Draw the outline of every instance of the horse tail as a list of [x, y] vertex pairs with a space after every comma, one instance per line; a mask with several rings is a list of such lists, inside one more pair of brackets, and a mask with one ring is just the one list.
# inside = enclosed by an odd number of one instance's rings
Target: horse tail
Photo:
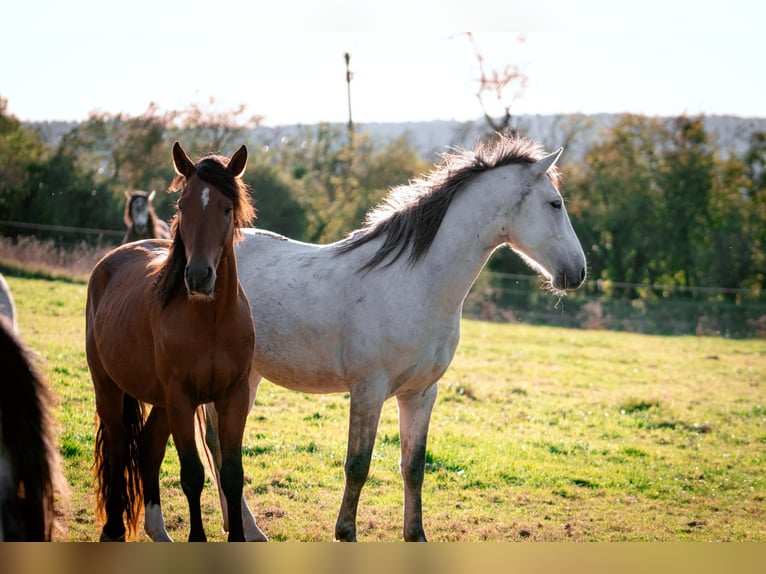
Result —
[[207, 415], [206, 406], [203, 404], [198, 406], [195, 412], [196, 432], [196, 441], [204, 454], [204, 458], [208, 468], [214, 479], [216, 479], [217, 474], [214, 456], [207, 442], [207, 437], [210, 430], [210, 421]]
[[[124, 469], [125, 489], [121, 492], [128, 538], [137, 534], [139, 521], [143, 507], [143, 493], [139, 465], [139, 451], [140, 437], [145, 421], [145, 407], [144, 403], [125, 393], [123, 401], [122, 421], [126, 439]], [[109, 478], [110, 454], [106, 446], [104, 434], [105, 424], [97, 417], [98, 428], [96, 433], [95, 446], [94, 467], [97, 484], [96, 493], [96, 516], [103, 523], [106, 518], [105, 506], [110, 494], [111, 484]]]

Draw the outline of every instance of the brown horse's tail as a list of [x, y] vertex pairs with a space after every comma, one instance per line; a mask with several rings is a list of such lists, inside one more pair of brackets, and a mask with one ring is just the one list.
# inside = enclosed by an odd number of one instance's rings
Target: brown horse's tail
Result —
[[[139, 451], [140, 437], [145, 421], [145, 404], [126, 394], [123, 401], [122, 418], [127, 440], [124, 470], [125, 488], [121, 495], [124, 508], [128, 539], [132, 537], [138, 532], [138, 524], [143, 506], [143, 494], [139, 468]], [[107, 447], [104, 435], [104, 423], [97, 417], [97, 430], [95, 444], [94, 468], [96, 484], [96, 516], [103, 524], [106, 519], [105, 505], [110, 493], [111, 485], [109, 479], [110, 452]]]

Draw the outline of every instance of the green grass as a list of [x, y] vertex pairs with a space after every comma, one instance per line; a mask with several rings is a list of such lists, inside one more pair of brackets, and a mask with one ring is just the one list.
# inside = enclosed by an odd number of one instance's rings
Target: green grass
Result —
[[[431, 424], [424, 491], [424, 521], [427, 534], [433, 541], [715, 541], [766, 541], [766, 394], [766, 341], [686, 337], [659, 337], [600, 331], [582, 331], [465, 321], [456, 359], [443, 378]], [[265, 533], [274, 541], [330, 541], [342, 491], [348, 408], [348, 395], [303, 395], [263, 382], [246, 429], [244, 455], [246, 495]], [[84, 354], [84, 282], [10, 276], [8, 280], [15, 295], [22, 338], [40, 355], [42, 369], [58, 397], [59, 442], [71, 491], [64, 505], [65, 540], [97, 540], [91, 469], [94, 428], [93, 393]], [[368, 483], [362, 493], [358, 521], [359, 540], [392, 541], [401, 540], [402, 490], [398, 469], [399, 445], [396, 404], [390, 400], [384, 407]], [[165, 514], [171, 536], [180, 541], [188, 536], [188, 509], [180, 487], [178, 459], [170, 448], [161, 475]], [[223, 541], [216, 490], [209, 481], [202, 496], [208, 538]]]

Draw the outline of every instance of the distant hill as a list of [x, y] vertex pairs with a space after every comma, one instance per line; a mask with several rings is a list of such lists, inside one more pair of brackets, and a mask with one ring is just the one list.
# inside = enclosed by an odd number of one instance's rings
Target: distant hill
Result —
[[[602, 137], [603, 131], [613, 126], [622, 117], [618, 114], [604, 114], [592, 115], [575, 114], [571, 115], [520, 115], [514, 125], [520, 133], [532, 139], [540, 141], [549, 151], [565, 145], [565, 159], [570, 162], [582, 159], [587, 149]], [[490, 132], [483, 118], [472, 122], [438, 121], [402, 123], [381, 123], [361, 124], [358, 129], [369, 132], [373, 138], [392, 140], [404, 134], [424, 157], [430, 157], [451, 147], [472, 148], [478, 139]], [[714, 135], [715, 141], [725, 154], [741, 155], [749, 148], [751, 134], [755, 132], [766, 132], [766, 118], [747, 118], [732, 116], [705, 116], [704, 121], [706, 131]], [[666, 118], [669, 122], [675, 118]]]
[[[356, 129], [370, 134], [374, 141], [386, 143], [404, 135], [425, 159], [435, 159], [436, 154], [447, 151], [452, 147], [472, 148], [477, 140], [488, 133], [487, 123], [481, 118], [474, 121], [464, 122], [439, 120], [435, 121], [396, 123], [376, 123], [356, 124]], [[592, 143], [599, 140], [604, 129], [613, 126], [619, 118], [619, 114], [599, 114], [593, 115], [573, 114], [569, 115], [522, 115], [515, 118], [514, 125], [523, 135], [542, 142], [547, 149], [553, 150], [565, 145], [565, 161], [579, 161]], [[715, 136], [715, 141], [724, 153], [742, 155], [749, 147], [751, 134], [755, 132], [766, 132], [766, 118], [727, 116], [705, 116], [704, 120], [707, 131]], [[308, 126], [294, 125], [278, 126], [260, 126], [252, 131], [249, 143], [275, 145], [284, 137], [292, 138], [300, 137]], [[76, 122], [39, 122], [26, 124], [37, 129], [45, 140], [54, 145], [75, 126]]]

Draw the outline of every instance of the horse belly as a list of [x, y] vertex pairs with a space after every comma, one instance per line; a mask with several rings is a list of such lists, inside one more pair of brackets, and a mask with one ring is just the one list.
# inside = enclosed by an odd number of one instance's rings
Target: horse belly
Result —
[[[132, 266], [137, 261], [141, 261], [141, 257], [134, 257], [133, 260], [117, 261], [113, 258], [107, 259], [93, 271], [89, 288], [86, 349], [95, 385], [108, 383], [101, 380], [102, 372], [122, 390], [137, 399], [155, 405], [160, 405], [165, 401], [155, 368], [154, 343], [150, 321], [153, 313], [151, 291], [140, 287], [142, 282], [148, 283], [142, 266]], [[133, 289], [124, 289], [125, 284], [132, 284]], [[102, 281], [101, 289], [93, 281]]]
[[344, 348], [340, 331], [330, 329], [313, 321], [309, 321], [285, 301], [287, 310], [280, 314], [274, 311], [275, 307], [270, 307], [268, 312], [258, 308], [257, 301], [253, 304], [256, 341], [253, 357], [253, 369], [260, 375], [280, 386], [293, 390], [311, 393], [345, 392], [349, 390], [348, 378], [354, 376], [344, 363]]
[[253, 358], [253, 373], [263, 377], [275, 384], [294, 391], [319, 394], [350, 391], [349, 380], [344, 376], [328, 366], [333, 361], [328, 361], [328, 357], [312, 358], [303, 357], [299, 359], [273, 355], [257, 350]]
[[111, 380], [121, 389], [134, 398], [153, 405], [164, 406], [164, 394], [157, 375], [153, 350], [151, 346], [137, 344], [133, 346], [123, 347], [123, 343], [113, 343], [116, 337], [100, 331], [96, 333], [98, 352], [98, 359]]

